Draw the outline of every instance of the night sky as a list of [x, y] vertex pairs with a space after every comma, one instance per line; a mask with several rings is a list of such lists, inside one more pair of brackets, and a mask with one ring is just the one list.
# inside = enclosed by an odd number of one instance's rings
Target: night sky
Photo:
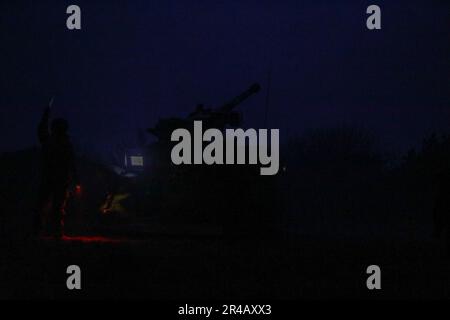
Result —
[[[450, 1], [269, 1], [265, 0], [187, 1], [2, 1], [0, 5], [0, 151], [17, 150], [37, 144], [35, 130], [42, 111], [51, 96], [55, 94], [54, 115], [68, 117], [71, 124], [71, 134], [75, 143], [89, 149], [104, 152], [119, 141], [134, 141], [138, 127], [143, 129], [153, 126], [160, 117], [187, 115], [200, 102], [208, 106], [219, 106], [258, 80], [264, 90], [239, 107], [244, 113], [245, 126], [264, 127], [264, 109], [268, 74], [271, 69], [272, 80], [268, 128], [280, 128], [282, 137], [303, 132], [309, 128], [348, 124], [366, 127], [377, 135], [386, 149], [400, 151], [419, 143], [424, 136], [432, 131], [448, 132], [450, 127]], [[71, 4], [80, 5], [82, 14], [82, 31], [71, 31], [66, 28], [66, 7]], [[375, 3], [382, 8], [382, 30], [370, 31], [366, 28], [366, 7]]]

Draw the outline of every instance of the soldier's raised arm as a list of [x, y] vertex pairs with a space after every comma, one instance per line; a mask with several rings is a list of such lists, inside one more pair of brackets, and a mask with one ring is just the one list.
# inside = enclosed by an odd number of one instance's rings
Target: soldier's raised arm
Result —
[[38, 126], [38, 135], [39, 141], [41, 144], [45, 142], [48, 138], [50, 134], [49, 131], [49, 122], [50, 112], [50, 108], [48, 105], [45, 109]]

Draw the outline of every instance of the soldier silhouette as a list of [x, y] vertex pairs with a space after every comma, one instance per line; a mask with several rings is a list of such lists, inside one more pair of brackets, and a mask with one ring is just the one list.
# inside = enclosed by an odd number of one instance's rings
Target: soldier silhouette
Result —
[[[34, 223], [35, 233], [37, 234], [42, 231], [51, 236], [58, 238], [63, 236], [64, 218], [68, 189], [71, 183], [77, 183], [77, 178], [73, 148], [67, 133], [68, 129], [68, 123], [65, 119], [59, 118], [52, 120], [49, 133], [50, 104], [44, 112], [38, 127], [38, 136], [42, 151], [42, 174], [41, 183], [38, 195], [37, 211]], [[48, 211], [45, 227], [43, 224], [45, 211]]]

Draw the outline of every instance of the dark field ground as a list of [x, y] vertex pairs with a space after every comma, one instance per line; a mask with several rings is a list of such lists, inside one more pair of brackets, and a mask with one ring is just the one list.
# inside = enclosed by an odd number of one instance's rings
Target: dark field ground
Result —
[[[287, 239], [259, 236], [226, 238], [214, 236], [149, 236], [137, 240], [101, 237], [71, 237], [59, 242], [44, 239], [17, 243], [2, 243], [0, 298], [139, 298], [162, 299], [245, 299], [352, 298], [450, 298], [450, 263], [443, 255], [443, 249], [438, 242], [416, 243], [404, 241], [360, 241], [356, 239], [319, 239], [298, 237]], [[366, 287], [366, 267], [372, 264], [380, 265], [382, 274], [382, 291], [369, 291]], [[66, 290], [66, 267], [72, 264], [80, 265], [82, 275], [82, 290]]]
[[[156, 214], [147, 220], [128, 218], [116, 221], [105, 221], [84, 213], [98, 211], [99, 202], [104, 195], [102, 186], [86, 184], [87, 200], [73, 201], [73, 208], [80, 208], [82, 224], [78, 222], [77, 210], [70, 210], [66, 222], [74, 227], [70, 236], [59, 242], [47, 239], [29, 240], [33, 201], [38, 179], [33, 179], [34, 157], [26, 153], [2, 158], [6, 173], [0, 177], [0, 198], [2, 205], [0, 216], [0, 298], [80, 299], [123, 298], [178, 299], [186, 302], [193, 299], [212, 299], [221, 300], [254, 299], [260, 303], [262, 299], [361, 298], [388, 299], [427, 298], [450, 298], [450, 259], [446, 257], [442, 243], [432, 237], [432, 197], [423, 188], [414, 193], [382, 180], [377, 188], [369, 188], [366, 181], [350, 190], [343, 189], [340, 184], [325, 192], [323, 187], [330, 185], [319, 178], [315, 185], [307, 181], [302, 185], [293, 184], [305, 179], [304, 175], [288, 179], [281, 190], [287, 199], [268, 201], [269, 216], [282, 217], [283, 223], [276, 233], [263, 232], [264, 215], [260, 212], [244, 220], [252, 226], [237, 234], [224, 236], [219, 230], [193, 223], [190, 219], [175, 226], [177, 219], [167, 218], [168, 224], [163, 228]], [[381, 290], [369, 291], [366, 286], [368, 265], [378, 265], [381, 269]], [[78, 265], [81, 269], [81, 290], [67, 290], [66, 285], [68, 265]], [[231, 190], [226, 189], [227, 201], [222, 204], [203, 204], [206, 211], [226, 215]], [[98, 170], [85, 164], [85, 181]], [[237, 193], [236, 203], [245, 198]], [[243, 206], [238, 212], [251, 212]], [[352, 199], [340, 204], [337, 199]], [[242, 183], [242, 189], [249, 189], [248, 184]], [[170, 205], [162, 213], [170, 213]]]

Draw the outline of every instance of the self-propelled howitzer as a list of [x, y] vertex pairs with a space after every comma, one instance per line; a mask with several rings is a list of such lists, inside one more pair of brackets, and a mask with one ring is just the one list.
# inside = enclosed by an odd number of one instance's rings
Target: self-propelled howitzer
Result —
[[182, 128], [191, 129], [193, 125], [193, 122], [197, 120], [202, 122], [204, 128], [216, 128], [221, 130], [228, 126], [235, 127], [239, 126], [241, 122], [241, 118], [240, 113], [234, 110], [238, 105], [254, 94], [260, 91], [260, 85], [256, 82], [246, 90], [228, 102], [216, 109], [207, 109], [202, 106], [204, 105], [198, 105], [196, 109], [185, 118], [178, 118], [174, 117], [170, 118], [160, 119], [154, 128], [149, 128], [147, 131], [157, 137], [160, 142], [169, 141], [171, 134], [175, 129]]

